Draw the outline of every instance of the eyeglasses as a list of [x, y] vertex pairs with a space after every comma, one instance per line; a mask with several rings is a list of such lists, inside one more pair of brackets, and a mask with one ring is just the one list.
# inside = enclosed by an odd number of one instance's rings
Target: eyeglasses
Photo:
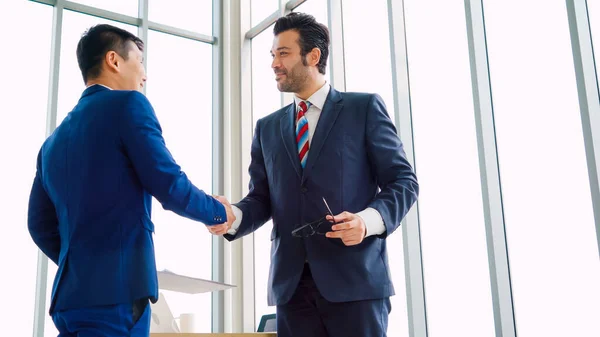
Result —
[[315, 221], [301, 225], [303, 226], [296, 225], [296, 228], [291, 232], [292, 236], [296, 237], [303, 238], [309, 237], [316, 234], [320, 235], [324, 235], [331, 230], [331, 226], [336, 223], [332, 220], [327, 219], [328, 214], [333, 220], [333, 214], [326, 201], [325, 198], [322, 198], [323, 201], [327, 210], [327, 214], [321, 218]]

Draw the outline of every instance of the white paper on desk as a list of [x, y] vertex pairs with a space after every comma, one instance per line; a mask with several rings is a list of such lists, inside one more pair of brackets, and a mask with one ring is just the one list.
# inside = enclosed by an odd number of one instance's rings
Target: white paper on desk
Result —
[[169, 290], [183, 293], [194, 294], [216, 291], [229, 289], [235, 286], [210, 280], [195, 278], [176, 274], [166, 269], [158, 272], [158, 281], [160, 289]]

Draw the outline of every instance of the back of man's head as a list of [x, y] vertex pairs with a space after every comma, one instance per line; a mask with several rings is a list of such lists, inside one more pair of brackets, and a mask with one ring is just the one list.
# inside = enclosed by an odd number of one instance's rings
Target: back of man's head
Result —
[[105, 55], [110, 51], [114, 51], [126, 61], [129, 56], [129, 41], [133, 42], [142, 52], [144, 47], [143, 41], [130, 32], [107, 24], [99, 24], [88, 29], [81, 38], [77, 46], [77, 61], [85, 83], [100, 76]]

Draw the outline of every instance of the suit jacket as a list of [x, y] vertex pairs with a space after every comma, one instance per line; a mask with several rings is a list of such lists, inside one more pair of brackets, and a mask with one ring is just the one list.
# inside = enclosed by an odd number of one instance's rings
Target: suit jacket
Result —
[[[250, 179], [249, 194], [235, 205], [243, 212], [242, 221], [235, 234], [224, 236], [230, 241], [253, 232], [271, 218], [273, 222], [268, 299], [269, 305], [281, 305], [289, 301], [298, 284], [305, 261], [309, 263], [315, 283], [322, 295], [329, 301], [338, 302], [383, 298], [395, 294], [390, 276], [385, 238], [395, 231], [403, 218], [417, 199], [418, 183], [412, 168], [406, 159], [402, 144], [388, 115], [384, 104], [378, 95], [358, 93], [341, 93], [332, 88], [325, 103], [312, 140], [305, 169], [300, 166], [295, 137], [295, 109], [293, 103], [258, 121], [251, 149]], [[368, 237], [359, 245], [346, 247], [340, 239], [331, 239], [318, 234], [304, 239], [290, 235], [296, 226], [322, 218], [326, 213], [323, 196], [334, 214], [346, 211], [357, 213], [368, 207], [374, 208], [381, 214], [386, 230], [383, 234]]]
[[154, 226], [151, 220], [151, 197], [155, 196], [164, 208], [185, 217], [210, 225], [225, 222], [226, 214], [223, 205], [194, 186], [176, 163], [165, 146], [160, 125], [149, 102], [143, 94], [135, 91], [118, 91], [95, 85], [86, 89], [75, 108], [46, 140], [40, 150], [37, 161], [37, 170], [30, 196], [28, 215], [28, 229], [35, 243], [59, 267], [53, 285], [50, 313], [60, 310], [132, 302], [136, 299], [148, 297], [155, 303], [158, 293], [153, 238]]

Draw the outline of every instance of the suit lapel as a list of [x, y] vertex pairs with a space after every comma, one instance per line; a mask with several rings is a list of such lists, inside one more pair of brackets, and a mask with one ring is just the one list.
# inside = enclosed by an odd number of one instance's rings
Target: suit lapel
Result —
[[282, 139], [290, 160], [299, 178], [303, 177], [302, 176], [302, 171], [299, 159], [298, 154], [295, 131], [294, 127], [295, 121], [295, 104], [293, 103], [288, 106], [286, 114], [281, 118], [280, 123], [281, 133]]
[[310, 174], [314, 165], [331, 130], [343, 106], [341, 95], [337, 90], [331, 88], [318, 121], [316, 129], [310, 144], [307, 161], [303, 177], [303, 182]]

